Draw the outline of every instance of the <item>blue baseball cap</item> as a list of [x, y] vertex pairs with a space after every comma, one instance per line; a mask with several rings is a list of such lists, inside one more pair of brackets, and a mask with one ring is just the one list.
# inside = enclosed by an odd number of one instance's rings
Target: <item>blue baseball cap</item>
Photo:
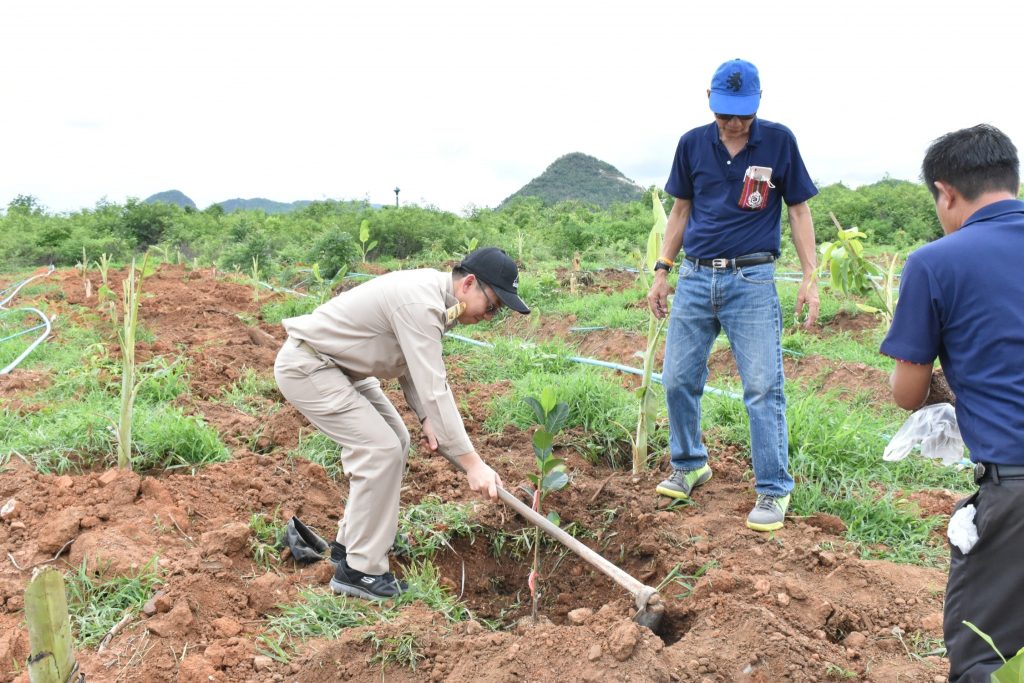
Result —
[[761, 90], [758, 70], [751, 62], [735, 58], [720, 65], [712, 78], [709, 101], [710, 108], [714, 113], [734, 115], [750, 115], [756, 113], [760, 104]]

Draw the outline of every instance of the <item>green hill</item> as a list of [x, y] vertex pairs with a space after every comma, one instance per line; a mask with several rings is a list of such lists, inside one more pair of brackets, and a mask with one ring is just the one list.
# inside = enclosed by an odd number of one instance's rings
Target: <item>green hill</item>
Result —
[[626, 177], [612, 165], [590, 156], [576, 152], [561, 157], [554, 162], [541, 174], [502, 202], [502, 206], [517, 197], [538, 197], [547, 205], [569, 200], [578, 200], [605, 208], [616, 202], [626, 202], [640, 200], [645, 189]]
[[263, 198], [257, 198], [245, 199], [237, 198], [219, 202], [218, 203], [226, 213], [231, 213], [238, 210], [261, 210], [268, 214], [274, 214], [289, 213], [309, 205], [312, 202], [308, 200], [299, 200], [291, 203], [279, 202]]
[[178, 206], [183, 208], [188, 207], [193, 209], [197, 208], [195, 202], [183, 193], [177, 190], [170, 190], [152, 195], [144, 200], [144, 204], [151, 204], [161, 202]]

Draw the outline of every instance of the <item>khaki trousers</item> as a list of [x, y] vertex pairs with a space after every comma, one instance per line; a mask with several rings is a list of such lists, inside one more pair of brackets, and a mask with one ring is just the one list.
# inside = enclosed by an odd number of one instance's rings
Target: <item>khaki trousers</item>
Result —
[[278, 354], [275, 365], [275, 378], [284, 397], [315, 426], [340, 445], [343, 470], [349, 481], [349, 496], [338, 530], [337, 541], [346, 546], [348, 566], [368, 574], [381, 574], [389, 570], [387, 555], [397, 533], [401, 482], [410, 445], [409, 433], [397, 410], [384, 394], [376, 377], [353, 381], [335, 364], [294, 339], [289, 337]]

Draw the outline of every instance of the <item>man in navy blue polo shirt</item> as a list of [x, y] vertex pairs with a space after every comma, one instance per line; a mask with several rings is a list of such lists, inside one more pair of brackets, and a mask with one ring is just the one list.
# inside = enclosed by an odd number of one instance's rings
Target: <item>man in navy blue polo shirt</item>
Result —
[[768, 532], [782, 527], [794, 482], [788, 470], [788, 438], [781, 345], [782, 314], [774, 281], [774, 261], [780, 253], [782, 203], [786, 203], [794, 242], [803, 273], [796, 305], [797, 316], [807, 307], [806, 328], [814, 324], [818, 313], [814, 228], [806, 201], [818, 193], [802, 161], [794, 136], [785, 126], [756, 118], [762, 92], [756, 66], [738, 59], [723, 63], [714, 74], [708, 95], [715, 122], [686, 132], [679, 141], [665, 191], [675, 198], [668, 221], [665, 239], [648, 298], [652, 313], [660, 318], [667, 314], [668, 274], [681, 247], [685, 250], [669, 321], [663, 377], [669, 414], [672, 475], [656, 487], [657, 493], [682, 500], [712, 477], [701, 432], [701, 401], [710, 351], [721, 329], [726, 331], [744, 388], [744, 400], [750, 420], [751, 454], [758, 498], [746, 521], [748, 528]]
[[961, 623], [966, 619], [991, 636], [999, 650], [1009, 658], [1024, 645], [1024, 519], [1020, 506], [1024, 499], [1024, 276], [1020, 270], [1024, 247], [1024, 202], [1017, 200], [1020, 184], [1018, 152], [1007, 136], [993, 126], [981, 125], [947, 134], [931, 144], [923, 163], [923, 178], [935, 200], [937, 214], [946, 236], [911, 253], [903, 270], [899, 299], [891, 328], [881, 346], [881, 352], [898, 360], [890, 381], [897, 404], [908, 410], [918, 409], [928, 397], [933, 365], [936, 356], [955, 395], [958, 425], [974, 463], [978, 492], [957, 504], [957, 518], [971, 511], [978, 538], [974, 545], [951, 545], [951, 564], [945, 602], [944, 632], [950, 665], [950, 682], [986, 681], [1002, 662], [987, 644]]

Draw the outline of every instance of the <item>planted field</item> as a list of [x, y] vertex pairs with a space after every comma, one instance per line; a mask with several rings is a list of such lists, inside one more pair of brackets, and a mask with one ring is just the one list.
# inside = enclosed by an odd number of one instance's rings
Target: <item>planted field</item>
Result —
[[[263, 291], [210, 270], [161, 265], [144, 279], [137, 357], [144, 380], [135, 407], [135, 471], [116, 469], [116, 446], [110, 424], [118, 411], [120, 352], [97, 275], [64, 269], [25, 288], [18, 301], [57, 316], [53, 337], [0, 383], [0, 505], [12, 502], [0, 525], [0, 680], [24, 679], [28, 644], [22, 597], [33, 567], [47, 564], [65, 572], [79, 663], [89, 681], [798, 681], [940, 681], [948, 671], [940, 634], [946, 558], [944, 522], [968, 477], [921, 460], [882, 463], [884, 444], [906, 416], [888, 403], [887, 361], [876, 352], [881, 333], [874, 318], [850, 313], [823, 292], [823, 323], [812, 332], [798, 332], [789, 318], [785, 338], [791, 462], [797, 486], [785, 528], [768, 535], [749, 531], [742, 523], [754, 500], [739, 382], [724, 337], [711, 360], [703, 420], [714, 476], [689, 505], [672, 505], [653, 491], [666, 472], [664, 410], [657, 421], [650, 468], [635, 476], [630, 469], [638, 376], [567, 359], [572, 356], [637, 367], [646, 342], [645, 290], [634, 272], [596, 269], [570, 284], [567, 271], [525, 267], [520, 291], [535, 313], [453, 331], [493, 347], [446, 340], [449, 378], [475, 446], [515, 493], [535, 470], [530, 409], [524, 400], [550, 387], [570, 408], [565, 429], [555, 438], [555, 456], [565, 459], [570, 484], [544, 499], [544, 512], [557, 511], [562, 528], [664, 596], [668, 613], [657, 634], [637, 626], [627, 592], [557, 543], [541, 538], [505, 505], [476, 498], [445, 459], [412, 451], [403, 489], [401, 529], [409, 539], [391, 566], [413, 589], [396, 604], [372, 605], [330, 594], [331, 563], [299, 566], [277, 547], [277, 537], [292, 514], [332, 539], [348, 488], [335, 451], [276, 391], [271, 368], [284, 335], [279, 319], [311, 307], [308, 299]], [[541, 560], [539, 618], [533, 621], [528, 580], [535, 549]], [[395, 383], [387, 389], [416, 438], [418, 428]], [[0, 363], [17, 356], [25, 341], [0, 341]], [[783, 281], [779, 287], [788, 316], [795, 294]], [[125, 269], [110, 272], [110, 288], [119, 292]], [[7, 316], [0, 339], [21, 323]]]

